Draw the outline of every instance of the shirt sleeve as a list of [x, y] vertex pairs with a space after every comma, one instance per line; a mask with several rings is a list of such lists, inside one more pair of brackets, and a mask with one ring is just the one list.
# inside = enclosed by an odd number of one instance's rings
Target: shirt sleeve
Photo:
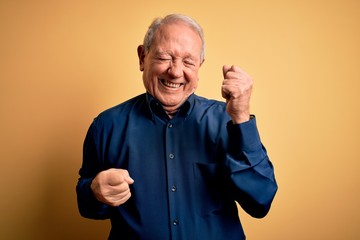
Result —
[[110, 206], [102, 203], [96, 199], [90, 187], [91, 183], [93, 179], [101, 169], [101, 165], [95, 139], [96, 132], [96, 128], [93, 122], [88, 131], [84, 142], [83, 149], [83, 161], [82, 166], [79, 172], [80, 176], [76, 187], [77, 197], [78, 206], [80, 214], [84, 217], [94, 219], [105, 219], [109, 218], [109, 212]]
[[228, 150], [226, 156], [226, 165], [229, 171], [232, 186], [231, 190], [235, 199], [247, 213], [254, 217], [260, 218], [265, 216], [268, 212], [278, 187], [275, 179], [273, 166], [269, 159], [265, 148], [261, 142], [256, 124], [256, 120], [253, 115], [249, 121], [241, 124], [234, 124], [230, 121], [227, 125], [229, 140]]

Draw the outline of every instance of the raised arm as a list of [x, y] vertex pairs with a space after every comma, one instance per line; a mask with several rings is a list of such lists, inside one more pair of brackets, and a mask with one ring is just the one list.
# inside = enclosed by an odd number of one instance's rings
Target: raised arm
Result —
[[264, 217], [268, 212], [278, 187], [275, 179], [273, 166], [269, 159], [265, 148], [261, 142], [257, 127], [255, 116], [250, 116], [250, 99], [253, 85], [253, 81], [248, 74], [239, 67], [235, 66], [224, 66], [223, 69], [224, 78], [222, 88], [222, 96], [226, 99], [227, 107], [227, 111], [232, 120], [227, 126], [229, 138], [229, 147], [226, 160], [226, 164], [229, 170], [232, 183], [232, 190], [234, 197], [246, 212], [252, 216], [257, 218]]

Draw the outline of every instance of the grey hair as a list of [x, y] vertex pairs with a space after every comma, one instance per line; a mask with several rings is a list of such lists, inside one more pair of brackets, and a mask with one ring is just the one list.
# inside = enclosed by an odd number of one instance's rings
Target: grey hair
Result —
[[177, 22], [182, 22], [186, 24], [198, 33], [201, 39], [202, 43], [202, 46], [200, 58], [201, 63], [204, 59], [205, 55], [205, 40], [203, 31], [201, 27], [195, 20], [188, 16], [180, 14], [172, 14], [168, 15], [163, 18], [157, 18], [152, 22], [147, 31], [145, 35], [143, 43], [145, 52], [149, 52], [155, 33], [160, 26], [162, 25], [169, 24]]

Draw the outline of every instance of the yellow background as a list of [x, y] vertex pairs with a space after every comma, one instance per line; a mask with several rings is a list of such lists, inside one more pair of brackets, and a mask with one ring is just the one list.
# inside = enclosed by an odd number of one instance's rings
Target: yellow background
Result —
[[256, 114], [262, 139], [275, 166], [279, 190], [269, 214], [265, 219], [252, 219], [241, 210], [240, 215], [249, 240], [360, 239], [360, 196], [359, 191], [360, 145], [360, 111], [360, 1], [354, 0], [250, 1], [246, 0], [198, 1], [189, 0], [171, 1], [70, 0], [60, 1], [42, 1], [0, 0], [0, 7], [0, 204], [0, 239], [106, 239], [110, 223], [81, 218], [77, 211], [75, 188], [82, 156], [82, 143], [89, 124], [99, 112], [144, 91], [136, 54], [136, 48], [154, 17], [176, 12], [191, 15], [204, 27], [207, 43], [206, 60], [200, 72], [200, 84], [197, 94], [221, 100], [220, 88], [222, 79], [222, 64], [238, 64], [254, 78], [255, 83], [251, 111]]

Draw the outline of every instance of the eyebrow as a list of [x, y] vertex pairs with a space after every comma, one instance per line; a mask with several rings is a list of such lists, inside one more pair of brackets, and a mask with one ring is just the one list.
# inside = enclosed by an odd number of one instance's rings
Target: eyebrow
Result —
[[[172, 57], [175, 55], [171, 52], [159, 50], [155, 50], [154, 56], [155, 55], [157, 57], [168, 56]], [[196, 61], [196, 57], [192, 55], [190, 54], [192, 53], [184, 53], [186, 54], [182, 57], [181, 58], [183, 59], [190, 60], [195, 62]]]
[[157, 56], [169, 55], [173, 55], [167, 52], [161, 51], [160, 51], [156, 51], [155, 54]]

